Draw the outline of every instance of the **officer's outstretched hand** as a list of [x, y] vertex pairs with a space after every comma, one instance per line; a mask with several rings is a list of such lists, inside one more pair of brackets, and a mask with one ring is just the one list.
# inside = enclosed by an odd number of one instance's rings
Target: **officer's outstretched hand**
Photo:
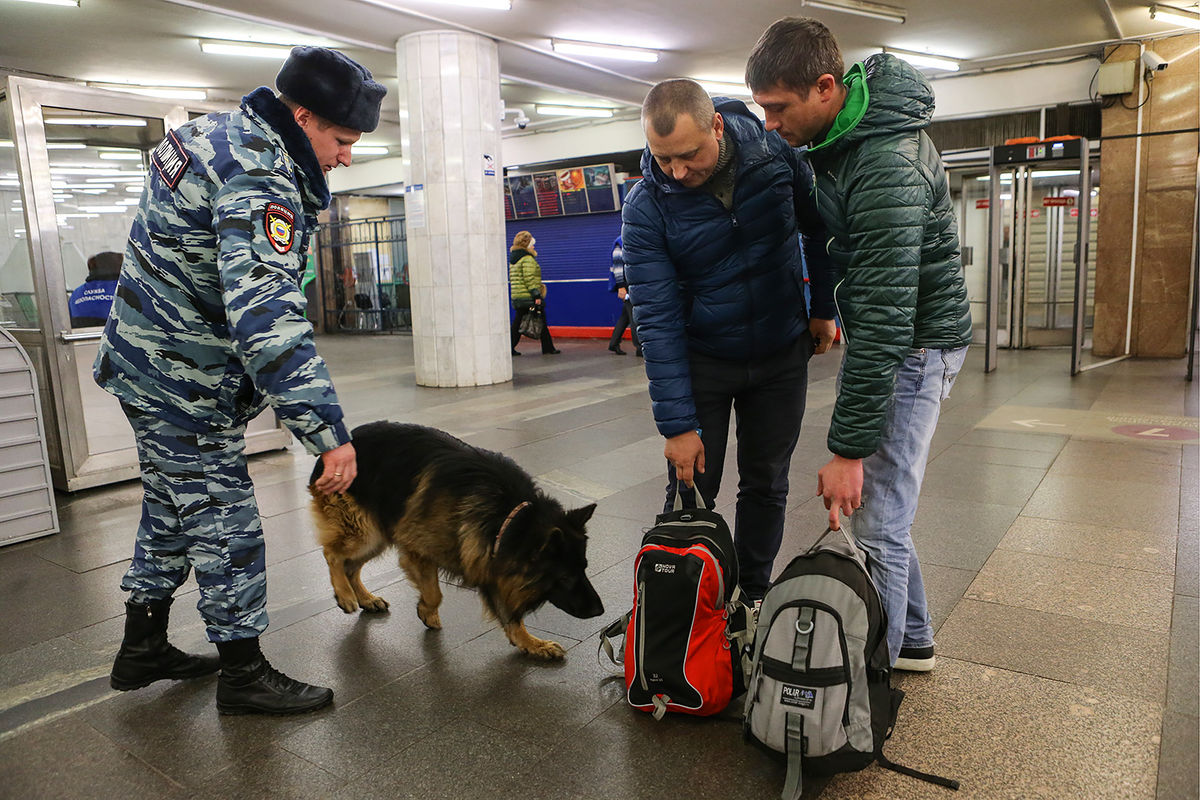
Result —
[[346, 443], [334, 449], [321, 454], [323, 469], [322, 474], [315, 483], [315, 489], [323, 494], [341, 493], [347, 490], [357, 475], [356, 460], [356, 454], [352, 443]]

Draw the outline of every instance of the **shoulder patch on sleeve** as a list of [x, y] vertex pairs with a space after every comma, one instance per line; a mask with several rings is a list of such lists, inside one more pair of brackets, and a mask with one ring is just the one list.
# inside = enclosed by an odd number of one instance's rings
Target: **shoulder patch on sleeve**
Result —
[[290, 251], [294, 243], [295, 220], [293, 212], [287, 207], [278, 203], [268, 202], [264, 210], [264, 221], [265, 231], [272, 247], [280, 254], [284, 254]]
[[171, 190], [175, 189], [189, 164], [189, 157], [187, 152], [179, 141], [174, 131], [168, 131], [167, 135], [151, 154], [151, 164]]

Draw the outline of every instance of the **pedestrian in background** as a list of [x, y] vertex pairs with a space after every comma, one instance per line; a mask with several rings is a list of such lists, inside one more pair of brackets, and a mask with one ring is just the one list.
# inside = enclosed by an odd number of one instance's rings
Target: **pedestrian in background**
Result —
[[628, 291], [628, 287], [625, 275], [625, 265], [622, 240], [618, 235], [613, 245], [609, 281], [609, 292], [615, 292], [622, 303], [621, 315], [614, 326], [608, 349], [616, 355], [628, 354], [620, 346], [625, 330], [629, 329], [637, 357], [643, 356], [636, 326], [633, 321], [633, 306]]
[[520, 231], [514, 236], [509, 258], [510, 297], [515, 313], [511, 328], [512, 356], [520, 356], [516, 348], [521, 338], [520, 326], [525, 317], [533, 312], [543, 314], [543, 323], [540, 338], [542, 353], [553, 355], [562, 352], [554, 347], [549, 330], [544, 318], [546, 287], [542, 281], [541, 270], [534, 247], [536, 241], [529, 231]]

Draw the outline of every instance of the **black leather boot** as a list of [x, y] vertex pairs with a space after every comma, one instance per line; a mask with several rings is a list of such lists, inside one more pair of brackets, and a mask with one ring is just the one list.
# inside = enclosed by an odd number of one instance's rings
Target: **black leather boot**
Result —
[[310, 712], [323, 707], [332, 701], [333, 693], [329, 688], [315, 686], [292, 679], [272, 667], [260, 650], [258, 638], [216, 643], [220, 654], [221, 668], [217, 689], [217, 707], [220, 714], [292, 714]]
[[219, 668], [219, 661], [216, 655], [199, 656], [188, 654], [169, 644], [167, 640], [167, 628], [172, 597], [144, 604], [126, 603], [126, 615], [124, 637], [110, 675], [110, 684], [115, 690], [126, 691], [141, 688], [161, 679], [183, 680], [202, 677], [216, 672]]

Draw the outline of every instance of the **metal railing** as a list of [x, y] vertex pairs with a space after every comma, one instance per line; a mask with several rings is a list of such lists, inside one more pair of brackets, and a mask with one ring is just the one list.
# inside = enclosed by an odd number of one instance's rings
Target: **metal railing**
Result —
[[322, 224], [317, 231], [317, 266], [320, 276], [320, 316], [325, 332], [372, 333], [390, 333], [411, 332], [411, 311], [404, 215], [394, 215]]

